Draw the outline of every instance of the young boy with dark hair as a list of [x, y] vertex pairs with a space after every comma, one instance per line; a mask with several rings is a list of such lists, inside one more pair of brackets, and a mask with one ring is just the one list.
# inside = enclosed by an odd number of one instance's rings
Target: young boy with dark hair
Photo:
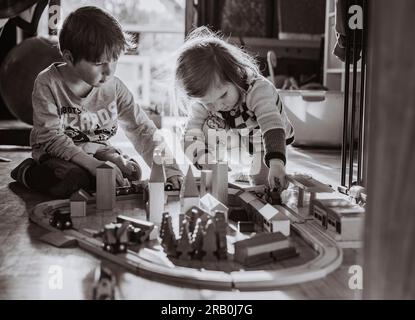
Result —
[[[154, 124], [134, 101], [132, 94], [122, 82], [114, 74], [119, 56], [130, 45], [128, 38], [115, 18], [97, 7], [87, 6], [74, 11], [65, 19], [59, 37], [59, 45], [65, 63], [54, 63], [39, 74], [35, 82], [32, 95], [33, 109], [33, 127], [30, 138], [33, 159], [27, 159], [11, 172], [11, 176], [29, 188], [50, 194], [57, 197], [67, 197], [80, 188], [93, 189], [95, 185], [96, 168], [107, 160], [116, 164], [116, 179], [118, 185], [123, 185], [124, 176], [131, 180], [140, 178], [141, 169], [136, 162], [111, 145], [108, 140], [117, 133], [118, 123], [122, 127], [138, 153], [142, 155], [147, 164], [151, 166], [155, 149], [160, 146], [159, 138], [155, 139], [156, 129]], [[183, 176], [176, 164], [165, 165], [167, 179], [178, 189]]]

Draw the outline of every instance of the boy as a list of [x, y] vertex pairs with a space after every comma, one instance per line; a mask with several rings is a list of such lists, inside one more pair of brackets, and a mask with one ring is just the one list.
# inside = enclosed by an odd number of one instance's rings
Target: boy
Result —
[[[58, 197], [67, 197], [80, 188], [93, 189], [95, 185], [96, 168], [107, 160], [116, 164], [116, 179], [118, 185], [123, 185], [124, 176], [131, 180], [140, 178], [141, 171], [137, 163], [110, 145], [108, 139], [116, 134], [119, 123], [136, 149], [141, 154], [148, 165], [152, 165], [154, 149], [158, 146], [154, 138], [156, 127], [139, 106], [135, 104], [132, 94], [127, 88], [114, 74], [119, 56], [129, 45], [128, 38], [122, 31], [120, 24], [111, 15], [96, 7], [88, 6], [74, 11], [65, 19], [59, 37], [59, 45], [65, 63], [55, 63], [40, 73], [35, 82], [32, 95], [33, 107], [33, 127], [30, 138], [33, 159], [27, 159], [11, 172], [11, 176], [28, 187]], [[166, 166], [166, 176], [176, 189], [180, 187], [182, 173], [176, 165]]]

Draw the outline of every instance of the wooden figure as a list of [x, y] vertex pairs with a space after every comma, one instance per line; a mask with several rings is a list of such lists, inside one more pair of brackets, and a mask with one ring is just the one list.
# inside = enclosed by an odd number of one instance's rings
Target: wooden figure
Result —
[[211, 193], [212, 191], [212, 171], [210, 170], [201, 170], [200, 187], [200, 196], [202, 197], [207, 193]]
[[195, 179], [193, 175], [193, 173], [191, 168], [190, 165], [182, 187], [181, 194], [181, 213], [186, 213], [191, 207], [200, 205], [199, 204], [199, 194]]
[[179, 260], [191, 260], [191, 256], [193, 252], [193, 247], [190, 241], [191, 240], [189, 234], [188, 222], [186, 218], [182, 221], [182, 226], [180, 232], [180, 238], [177, 245], [176, 249], [178, 256]]
[[116, 199], [116, 187], [115, 164], [108, 161], [103, 164], [97, 167], [97, 173], [96, 184], [97, 188], [96, 197], [96, 206], [98, 210], [111, 210], [115, 207]]
[[81, 189], [76, 192], [70, 197], [70, 206], [71, 216], [74, 217], [82, 217], [86, 216], [86, 209], [87, 201], [89, 200], [89, 196], [85, 190]]
[[217, 240], [215, 224], [213, 220], [209, 219], [206, 225], [206, 228], [204, 234], [202, 248], [204, 255], [202, 258], [203, 261], [217, 261], [217, 258], [216, 253], [218, 248], [217, 247]]
[[149, 181], [148, 185], [149, 195], [148, 206], [148, 210], [149, 220], [157, 225], [161, 225], [162, 215], [163, 211], [164, 213], [165, 193], [165, 174], [163, 165], [160, 165], [155, 162], [153, 162]]
[[225, 220], [227, 223], [228, 219], [228, 207], [226, 206], [217, 199], [211, 195], [212, 194], [206, 193], [200, 200], [200, 207], [205, 210], [212, 216], [213, 216], [215, 211], [218, 210], [224, 212], [225, 216]]
[[212, 195], [222, 203], [225, 205], [228, 205], [228, 166], [227, 162], [218, 162], [213, 165], [212, 176]]

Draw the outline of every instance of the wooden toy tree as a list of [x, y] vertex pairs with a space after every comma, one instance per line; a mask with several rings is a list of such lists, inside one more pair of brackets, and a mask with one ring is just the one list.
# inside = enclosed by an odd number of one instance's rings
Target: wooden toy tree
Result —
[[193, 248], [190, 240], [189, 233], [188, 222], [186, 218], [182, 221], [182, 225], [180, 235], [180, 239], [178, 240], [178, 244], [176, 249], [177, 251], [178, 256], [180, 260], [190, 260], [193, 252]]
[[217, 247], [217, 240], [215, 224], [213, 220], [209, 219], [207, 223], [204, 235], [202, 249], [203, 250], [205, 254], [202, 258], [202, 260], [207, 261], [217, 261], [217, 255], [216, 257]]

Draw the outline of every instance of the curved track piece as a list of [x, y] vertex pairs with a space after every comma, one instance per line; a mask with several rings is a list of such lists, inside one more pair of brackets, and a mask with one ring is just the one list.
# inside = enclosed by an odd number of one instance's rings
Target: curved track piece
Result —
[[[148, 260], [129, 250], [127, 253], [114, 255], [103, 250], [100, 241], [78, 231], [74, 229], [61, 231], [65, 234], [76, 238], [80, 247], [92, 253], [121, 265], [137, 275], [160, 281], [194, 287], [226, 290], [237, 289], [246, 291], [253, 290], [268, 290], [283, 286], [301, 283], [322, 278], [339, 267], [342, 262], [342, 249], [332, 240], [317, 230], [312, 225], [296, 219], [294, 214], [290, 219], [292, 231], [296, 232], [309, 245], [317, 252], [317, 256], [305, 264], [280, 270], [235, 271], [231, 272], [215, 271], [177, 266], [165, 265]], [[57, 209], [69, 205], [69, 200], [55, 200], [37, 205], [30, 213], [30, 220], [44, 228], [53, 231], [57, 230], [48, 224], [48, 214]]]

